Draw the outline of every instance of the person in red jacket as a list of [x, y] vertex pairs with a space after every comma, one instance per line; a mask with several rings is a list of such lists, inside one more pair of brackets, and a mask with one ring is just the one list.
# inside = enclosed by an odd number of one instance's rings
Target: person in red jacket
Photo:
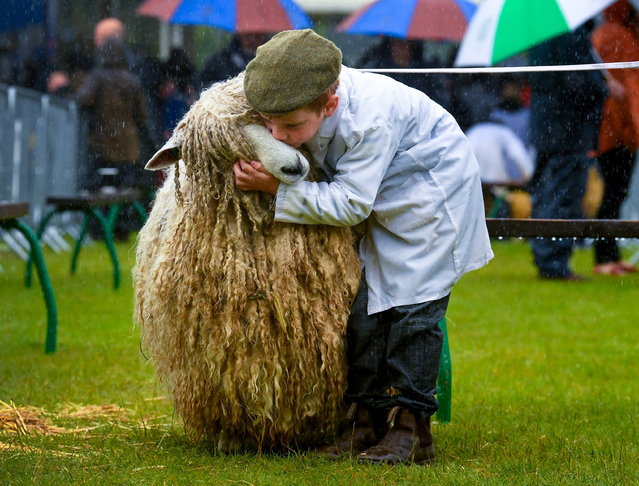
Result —
[[[596, 216], [600, 219], [618, 219], [621, 205], [626, 198], [635, 163], [636, 153], [639, 146], [639, 71], [632, 69], [614, 69], [607, 73], [609, 96], [605, 102], [599, 134], [597, 161], [605, 186], [601, 205]], [[605, 20], [593, 33], [591, 40], [594, 47], [604, 62], [617, 62], [634, 61], [639, 59], [639, 12], [626, 0], [619, 0], [604, 11]], [[621, 260], [619, 247], [613, 238], [597, 239], [594, 244], [595, 256], [594, 273], [608, 275], [618, 275], [637, 271], [636, 267]]]

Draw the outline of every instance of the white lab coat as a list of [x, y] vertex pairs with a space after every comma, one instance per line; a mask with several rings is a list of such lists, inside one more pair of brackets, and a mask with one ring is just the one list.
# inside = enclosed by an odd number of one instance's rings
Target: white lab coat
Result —
[[326, 173], [330, 182], [299, 182], [292, 185], [280, 184], [276, 199], [276, 220], [291, 223], [353, 226], [367, 219], [366, 232], [360, 243], [360, 254], [369, 290], [368, 313], [372, 314], [397, 306], [421, 303], [445, 297], [464, 273], [484, 266], [493, 256], [486, 227], [478, 166], [468, 141], [451, 115], [422, 93], [381, 75], [361, 72], [343, 66], [340, 77], [339, 104], [335, 113], [324, 121], [317, 135], [306, 144], [316, 162]]

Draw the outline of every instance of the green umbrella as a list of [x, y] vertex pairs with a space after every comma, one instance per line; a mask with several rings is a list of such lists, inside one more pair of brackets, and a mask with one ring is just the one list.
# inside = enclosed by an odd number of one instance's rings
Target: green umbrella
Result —
[[470, 23], [463, 39], [455, 62], [455, 66], [483, 66], [495, 64], [527, 49], [545, 40], [573, 30], [614, 2], [616, 0], [486, 0], [480, 4]]

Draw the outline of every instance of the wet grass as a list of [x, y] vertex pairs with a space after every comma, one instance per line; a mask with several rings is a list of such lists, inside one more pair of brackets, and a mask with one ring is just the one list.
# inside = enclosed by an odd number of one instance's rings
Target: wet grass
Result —
[[[133, 243], [117, 245], [123, 272], [122, 289], [115, 291], [111, 285], [111, 266], [104, 246], [96, 243], [83, 250], [76, 276], [68, 275], [70, 255], [45, 252], [59, 308], [59, 340], [56, 354], [44, 355], [45, 310], [38, 286], [26, 290], [22, 285], [23, 263], [5, 249], [0, 249], [0, 327], [1, 333], [0, 399], [17, 413], [34, 406], [43, 423], [63, 429], [45, 435], [27, 427], [17, 433], [0, 425], [0, 485], [55, 484], [131, 484], [380, 485], [445, 484], [484, 485], [631, 484], [639, 482], [639, 383], [636, 364], [639, 357], [639, 276], [595, 277], [584, 283], [538, 281], [525, 242], [494, 242], [496, 259], [484, 269], [468, 274], [455, 288], [447, 317], [453, 364], [453, 422], [433, 425], [439, 458], [433, 466], [365, 466], [352, 461], [328, 462], [303, 452], [277, 456], [251, 454], [223, 455], [185, 435], [162, 388], [156, 382], [153, 370], [140, 351], [138, 333], [131, 321], [132, 298], [130, 270], [134, 262]], [[582, 248], [574, 257], [576, 271], [591, 275], [592, 250]], [[88, 412], [70, 414], [68, 409]]]

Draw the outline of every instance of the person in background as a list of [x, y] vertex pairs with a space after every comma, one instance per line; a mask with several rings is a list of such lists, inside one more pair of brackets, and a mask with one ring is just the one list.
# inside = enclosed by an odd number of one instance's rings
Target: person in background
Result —
[[[106, 42], [111, 39], [118, 41], [124, 46], [124, 54], [129, 72], [140, 80], [148, 115], [146, 124], [149, 130], [148, 136], [143, 136], [140, 142], [141, 160], [149, 160], [157, 149], [157, 143], [161, 138], [163, 114], [163, 107], [160, 95], [160, 85], [162, 80], [161, 63], [157, 56], [146, 55], [133, 49], [126, 41], [126, 31], [124, 23], [120, 19], [113, 17], [102, 18], [95, 26], [93, 33], [94, 46], [97, 51]], [[135, 165], [138, 172], [136, 178], [144, 194], [144, 204], [149, 209], [158, 184], [157, 175]]]
[[[582, 202], [586, 187], [587, 176], [591, 161], [588, 154], [596, 147], [603, 103], [608, 93], [603, 75], [598, 71], [537, 72], [529, 77], [532, 90], [530, 124], [531, 141], [537, 152], [535, 171], [528, 185], [533, 204], [532, 217], [542, 219], [578, 219], [583, 217]], [[595, 62], [591, 48], [590, 39], [593, 23], [589, 22], [573, 32], [553, 38], [531, 49], [530, 58], [533, 65], [589, 64]], [[569, 265], [575, 242], [570, 238], [557, 239], [538, 238], [529, 240], [540, 278], [567, 281], [584, 281], [584, 277], [573, 272]]]
[[[356, 64], [359, 69], [379, 69], [424, 68], [423, 44], [420, 40], [407, 39], [385, 36], [380, 36], [379, 42], [367, 51]], [[406, 85], [419, 90], [426, 94], [432, 99], [445, 108], [449, 108], [450, 102], [449, 90], [445, 84], [445, 79], [440, 75], [401, 73], [384, 73], [388, 76]]]
[[474, 125], [466, 133], [479, 163], [481, 182], [487, 184], [523, 186], [532, 176], [534, 164], [531, 156], [523, 142], [511, 128], [503, 123], [484, 122]]
[[524, 144], [527, 149], [533, 151], [530, 139], [530, 107], [526, 105], [524, 99], [526, 91], [525, 87], [526, 83], [523, 78], [508, 74], [500, 81], [500, 99], [498, 105], [494, 107], [490, 114], [490, 120], [510, 127]]
[[0, 32], [0, 83], [9, 84], [7, 85], [15, 84], [17, 78], [19, 61], [18, 63], [17, 44], [18, 44], [16, 34], [15, 32]]
[[75, 94], [94, 65], [93, 56], [82, 51], [78, 43], [73, 42], [66, 45], [61, 55], [62, 59], [62, 64], [64, 67], [64, 71], [68, 77], [69, 83], [69, 91]]
[[488, 121], [476, 124], [465, 132], [479, 164], [486, 213], [487, 217], [513, 217], [511, 205], [517, 202], [514, 198], [520, 198], [524, 195], [520, 190], [531, 177], [534, 167], [534, 160], [530, 152], [516, 133], [509, 126], [499, 122]]
[[198, 90], [205, 89], [215, 82], [225, 80], [235, 76], [244, 70], [249, 62], [254, 58], [257, 48], [268, 40], [269, 35], [264, 33], [236, 33], [225, 48], [214, 54], [206, 61], [204, 66], [198, 75], [197, 84]]
[[162, 67], [163, 75], [163, 79], [160, 90], [163, 106], [162, 134], [164, 140], [168, 140], [177, 124], [188, 110], [191, 105], [194, 101], [196, 96], [195, 87], [195, 67], [185, 50], [178, 48], [173, 48], [170, 53], [169, 57]]
[[466, 131], [472, 126], [484, 122], [489, 121], [493, 110], [500, 103], [500, 96], [498, 83], [495, 76], [481, 73], [469, 74], [450, 76], [450, 96], [451, 102], [449, 110], [458, 122], [462, 130]]
[[[141, 137], [152, 137], [148, 111], [140, 80], [129, 71], [126, 60], [125, 47], [122, 42], [114, 37], [104, 42], [98, 50], [98, 63], [88, 74], [76, 95], [76, 101], [81, 108], [89, 111], [89, 146], [90, 160], [89, 175], [85, 189], [92, 191], [104, 190], [108, 187], [120, 189], [140, 186], [139, 173], [143, 170], [140, 164], [141, 150]], [[125, 223], [115, 229], [120, 239], [126, 239], [130, 226]]]
[[[619, 219], [621, 206], [628, 194], [628, 189], [635, 165], [636, 153], [639, 146], [639, 72], [634, 69], [619, 69], [607, 71], [607, 78], [610, 95], [606, 100], [600, 129], [597, 162], [604, 184], [603, 198], [597, 214], [597, 219]], [[594, 47], [603, 61], [608, 63], [639, 60], [639, 12], [626, 0], [619, 0], [604, 11], [605, 20], [593, 33], [591, 40]], [[602, 238], [594, 241], [594, 254], [595, 260], [594, 273], [605, 275], [620, 275], [637, 271], [636, 267], [622, 260], [618, 245], [613, 238]]]
[[487, 217], [504, 217], [529, 218], [531, 211], [530, 195], [525, 191], [525, 185], [529, 180], [534, 170], [535, 150], [530, 141], [529, 135], [530, 115], [529, 103], [525, 96], [527, 92], [525, 79], [518, 75], [506, 74], [499, 80], [500, 100], [490, 113], [489, 120], [472, 125], [466, 132], [479, 163]]
[[[99, 21], [94, 27], [93, 36], [94, 48], [98, 50], [109, 40], [113, 39], [120, 42], [124, 47], [124, 53], [128, 70], [140, 80], [148, 112], [148, 123], [154, 136], [161, 133], [162, 128], [162, 101], [160, 97], [161, 71], [161, 63], [157, 57], [139, 54], [127, 44], [125, 25], [120, 19], [113, 17], [108, 17]], [[150, 138], [145, 138], [142, 142], [142, 157], [147, 160], [154, 154], [157, 148]], [[154, 185], [148, 174], [140, 174], [140, 178], [147, 178], [147, 184]]]
[[72, 97], [72, 93], [70, 84], [70, 80], [66, 72], [61, 70], [55, 70], [48, 76], [47, 81], [47, 93], [56, 96], [66, 98]]

